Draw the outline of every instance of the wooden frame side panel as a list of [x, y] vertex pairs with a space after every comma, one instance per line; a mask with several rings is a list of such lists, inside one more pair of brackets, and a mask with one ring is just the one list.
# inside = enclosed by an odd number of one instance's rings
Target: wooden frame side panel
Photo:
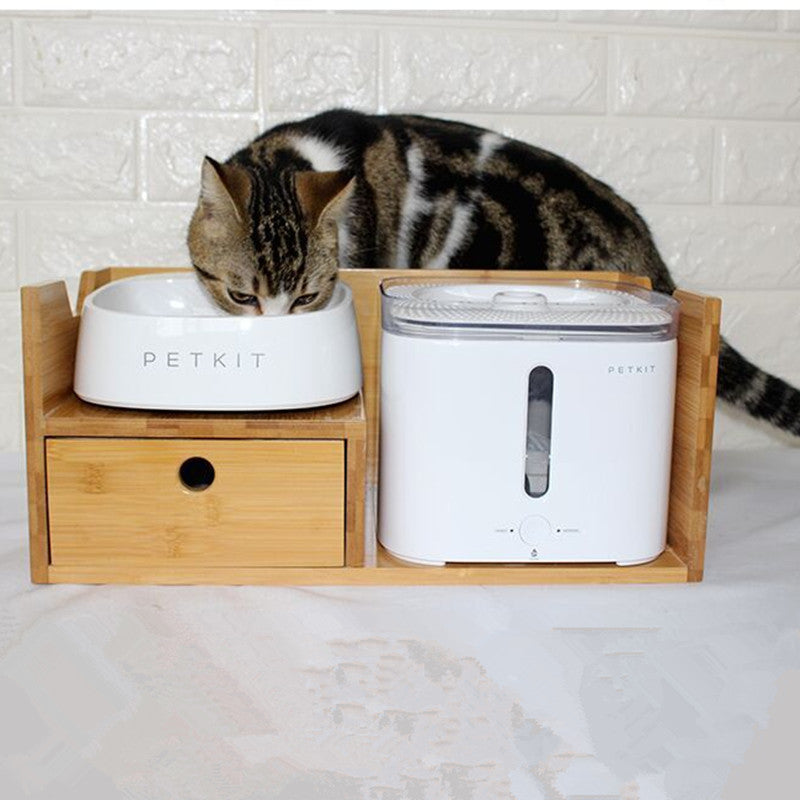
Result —
[[689, 581], [701, 581], [703, 575], [710, 478], [720, 331], [721, 301], [717, 298], [703, 296], [677, 289], [673, 296], [682, 304], [678, 342], [678, 366], [668, 525], [668, 543], [688, 565]]
[[76, 313], [80, 314], [86, 296], [99, 287], [111, 281], [111, 267], [94, 271], [85, 271], [81, 273], [76, 306]]
[[350, 567], [363, 567], [365, 562], [365, 508], [366, 486], [366, 432], [363, 425], [358, 432], [351, 430], [345, 442], [346, 455], [345, 518], [345, 566]]
[[71, 390], [79, 320], [73, 316], [65, 283], [57, 283], [23, 287], [21, 291], [23, 367], [25, 394], [25, 414], [31, 578], [34, 583], [49, 583], [49, 556], [44, 438], [44, 421], [46, 412], [63, 399]]

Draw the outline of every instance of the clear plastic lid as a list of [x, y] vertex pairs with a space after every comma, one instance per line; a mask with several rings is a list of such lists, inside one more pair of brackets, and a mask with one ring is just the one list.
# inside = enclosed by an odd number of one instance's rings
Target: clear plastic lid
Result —
[[385, 331], [402, 335], [444, 338], [578, 338], [587, 340], [617, 338], [652, 341], [676, 338], [679, 304], [670, 296], [646, 290], [634, 285], [580, 280], [556, 280], [539, 283], [466, 283], [459, 279], [391, 278], [381, 282], [382, 310], [382, 326]]

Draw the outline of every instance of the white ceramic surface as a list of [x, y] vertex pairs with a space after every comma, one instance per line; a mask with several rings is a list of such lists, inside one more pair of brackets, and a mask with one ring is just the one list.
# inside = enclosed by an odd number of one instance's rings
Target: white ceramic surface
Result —
[[319, 406], [343, 401], [359, 391], [362, 380], [359, 342], [350, 288], [339, 282], [329, 303], [320, 311], [288, 316], [233, 316], [216, 307], [190, 272], [132, 277], [105, 285], [85, 298], [77, 347], [74, 389], [83, 400], [104, 405], [146, 409], [217, 411], [277, 410]]

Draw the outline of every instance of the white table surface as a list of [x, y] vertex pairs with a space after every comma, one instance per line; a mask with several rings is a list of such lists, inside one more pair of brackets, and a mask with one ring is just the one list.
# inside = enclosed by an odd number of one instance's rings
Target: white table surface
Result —
[[23, 464], [19, 457], [0, 456], [0, 799], [95, 800], [256, 800], [403, 800], [511, 798], [589, 800], [744, 800], [800, 798], [797, 746], [800, 724], [800, 449], [715, 454], [705, 579], [701, 584], [656, 586], [224, 588], [216, 587], [34, 586], [29, 582]]

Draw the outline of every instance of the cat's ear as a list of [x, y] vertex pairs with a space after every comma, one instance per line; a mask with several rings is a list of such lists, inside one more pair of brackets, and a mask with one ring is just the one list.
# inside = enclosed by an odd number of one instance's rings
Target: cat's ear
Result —
[[354, 188], [355, 180], [351, 172], [343, 171], [325, 172], [302, 171], [295, 173], [295, 189], [300, 204], [311, 228], [315, 227], [323, 219], [336, 219], [344, 212], [347, 202]]
[[204, 213], [210, 217], [233, 218], [241, 224], [245, 224], [251, 193], [251, 182], [246, 170], [233, 164], [221, 164], [207, 155], [202, 163], [200, 203]]

